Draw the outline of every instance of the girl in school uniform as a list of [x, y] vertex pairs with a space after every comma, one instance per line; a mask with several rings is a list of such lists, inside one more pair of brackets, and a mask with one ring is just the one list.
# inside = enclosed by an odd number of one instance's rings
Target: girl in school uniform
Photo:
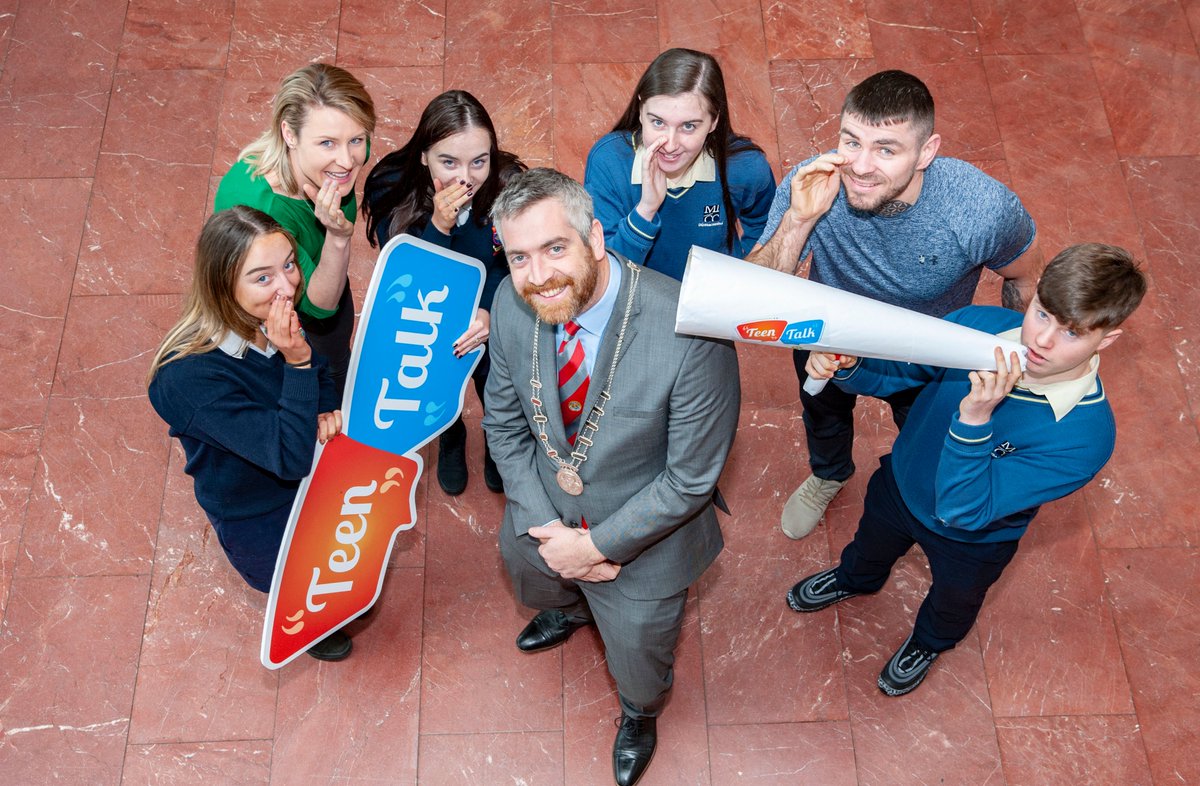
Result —
[[[326, 361], [314, 352], [301, 328], [296, 306], [304, 291], [296, 243], [273, 218], [258, 210], [240, 205], [209, 217], [198, 240], [192, 286], [180, 319], [167, 334], [153, 358], [148, 386], [151, 404], [183, 446], [187, 459], [185, 472], [193, 477], [196, 498], [209, 520], [230, 563], [252, 588], [269, 592], [282, 537], [301, 481], [311, 470], [317, 440], [325, 442], [342, 430], [340, 404]], [[317, 660], [340, 660], [350, 655], [351, 640], [338, 630], [307, 650]]]
[[[488, 340], [491, 302], [497, 287], [508, 274], [507, 262], [489, 216], [492, 203], [510, 176], [527, 168], [514, 154], [499, 149], [494, 124], [482, 104], [467, 91], [450, 90], [434, 98], [426, 107], [410, 140], [400, 149], [388, 154], [372, 170], [365, 181], [363, 206], [367, 236], [372, 245], [384, 245], [393, 236], [406, 233], [475, 258], [484, 264], [486, 278], [476, 318], [455, 344], [456, 353], [466, 353]], [[466, 489], [468, 473], [465, 455], [466, 429], [460, 416], [440, 437], [437, 476], [442, 491], [455, 496]], [[492, 492], [502, 492], [504, 484], [485, 444], [484, 482]], [[490, 363], [486, 353], [474, 371], [474, 384], [481, 403]]]
[[670, 49], [659, 55], [642, 75], [626, 109], [611, 131], [595, 143], [587, 158], [584, 185], [593, 198], [596, 216], [604, 227], [607, 247], [645, 266], [681, 280], [692, 244], [741, 258], [753, 247], [762, 233], [775, 190], [774, 175], [761, 148], [733, 131], [722, 72], [715, 58], [705, 53], [686, 49]]

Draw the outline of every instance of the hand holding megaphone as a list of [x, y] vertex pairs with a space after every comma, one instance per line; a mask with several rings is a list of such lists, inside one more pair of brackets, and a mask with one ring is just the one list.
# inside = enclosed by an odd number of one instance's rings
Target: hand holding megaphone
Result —
[[858, 363], [858, 357], [837, 353], [827, 353], [814, 350], [810, 352], [805, 368], [808, 378], [803, 385], [804, 391], [814, 396], [821, 392], [827, 383], [839, 370], [851, 367]]
[[[1006, 356], [1015, 351], [1024, 367], [1026, 349], [1021, 345], [978, 330], [868, 298], [693, 246], [682, 283], [675, 327], [678, 333], [773, 345], [851, 359], [866, 357], [970, 370], [995, 368], [994, 351], [999, 346]], [[815, 377], [811, 370], [803, 388], [812, 395], [819, 393], [834, 371]]]

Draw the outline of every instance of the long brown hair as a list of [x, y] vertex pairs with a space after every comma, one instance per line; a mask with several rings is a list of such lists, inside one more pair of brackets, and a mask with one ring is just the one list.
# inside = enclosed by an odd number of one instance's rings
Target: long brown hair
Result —
[[383, 157], [366, 178], [361, 212], [366, 219], [367, 238], [372, 246], [377, 245], [379, 227], [386, 226], [388, 238], [404, 232], [414, 233], [423, 229], [432, 215], [434, 190], [431, 175], [420, 158], [429, 148], [446, 138], [473, 128], [485, 129], [490, 139], [490, 169], [488, 177], [479, 187], [472, 201], [471, 218], [481, 225], [487, 221], [493, 200], [510, 177], [527, 168], [515, 155], [499, 149], [494, 125], [485, 108], [471, 93], [461, 90], [449, 90], [435, 97], [425, 108], [410, 140], [401, 148]]
[[721, 183], [726, 220], [726, 245], [734, 249], [737, 238], [736, 218], [728, 184], [727, 163], [732, 154], [762, 150], [750, 138], [736, 134], [732, 127], [727, 95], [720, 65], [712, 55], [695, 50], [675, 48], [662, 52], [647, 68], [639, 80], [628, 105], [612, 130], [631, 133], [635, 145], [640, 145], [641, 118], [640, 111], [643, 102], [657, 96], [674, 96], [695, 92], [702, 96], [716, 119], [716, 125], [705, 141], [705, 150], [713, 157]]
[[[261, 322], [243, 309], [236, 299], [236, 284], [246, 258], [254, 242], [262, 237], [277, 233], [284, 235], [295, 250], [295, 241], [271, 216], [249, 206], [237, 205], [213, 215], [206, 221], [197, 242], [192, 282], [181, 317], [165, 336], [153, 357], [147, 380], [148, 384], [164, 365], [188, 356], [212, 351], [229, 331], [244, 339], [252, 341]], [[294, 297], [298, 302], [303, 292], [303, 276]]]

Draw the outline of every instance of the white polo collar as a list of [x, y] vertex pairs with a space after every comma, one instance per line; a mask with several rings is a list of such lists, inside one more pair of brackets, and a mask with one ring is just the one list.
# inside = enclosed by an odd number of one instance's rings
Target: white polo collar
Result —
[[[1079, 378], [1047, 383], [1042, 383], [1023, 377], [1018, 387], [1046, 398], [1052, 408], [1057, 422], [1067, 415], [1083, 398], [1096, 391], [1100, 359], [1098, 353], [1092, 355], [1087, 372]], [[1019, 342], [1021, 327], [998, 333], [998, 337]]]
[[[702, 150], [700, 154], [689, 169], [677, 180], [667, 179], [667, 189], [689, 188], [697, 182], [711, 182], [716, 180], [716, 165], [715, 160], [706, 150]], [[639, 186], [642, 182], [643, 164], [646, 148], [640, 145], [636, 148], [631, 171], [631, 184]]]
[[267, 349], [261, 349], [251, 342], [242, 338], [232, 331], [227, 331], [218, 345], [218, 349], [233, 357], [240, 359], [245, 357], [247, 349], [252, 349], [265, 357], [271, 357], [277, 352], [276, 348], [268, 342]]

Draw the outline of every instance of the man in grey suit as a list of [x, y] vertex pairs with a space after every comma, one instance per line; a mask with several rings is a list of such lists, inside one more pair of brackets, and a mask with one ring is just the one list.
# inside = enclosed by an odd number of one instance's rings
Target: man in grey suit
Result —
[[580, 626], [595, 623], [603, 640], [609, 669], [617, 685], [622, 715], [613, 750], [614, 778], [624, 786], [636, 782], [650, 761], [656, 742], [656, 721], [672, 683], [672, 670], [688, 589], [720, 552], [723, 542], [711, 500], [736, 430], [740, 394], [736, 353], [730, 344], [674, 334], [679, 283], [605, 250], [602, 225], [593, 218], [591, 199], [579, 183], [551, 169], [534, 169], [515, 177], [495, 201], [492, 214], [510, 266], [511, 278], [497, 292], [491, 318], [492, 366], [486, 388], [484, 427], [508, 497], [499, 545], [521, 603], [542, 610], [518, 636], [517, 647], [529, 653], [560, 645]]

